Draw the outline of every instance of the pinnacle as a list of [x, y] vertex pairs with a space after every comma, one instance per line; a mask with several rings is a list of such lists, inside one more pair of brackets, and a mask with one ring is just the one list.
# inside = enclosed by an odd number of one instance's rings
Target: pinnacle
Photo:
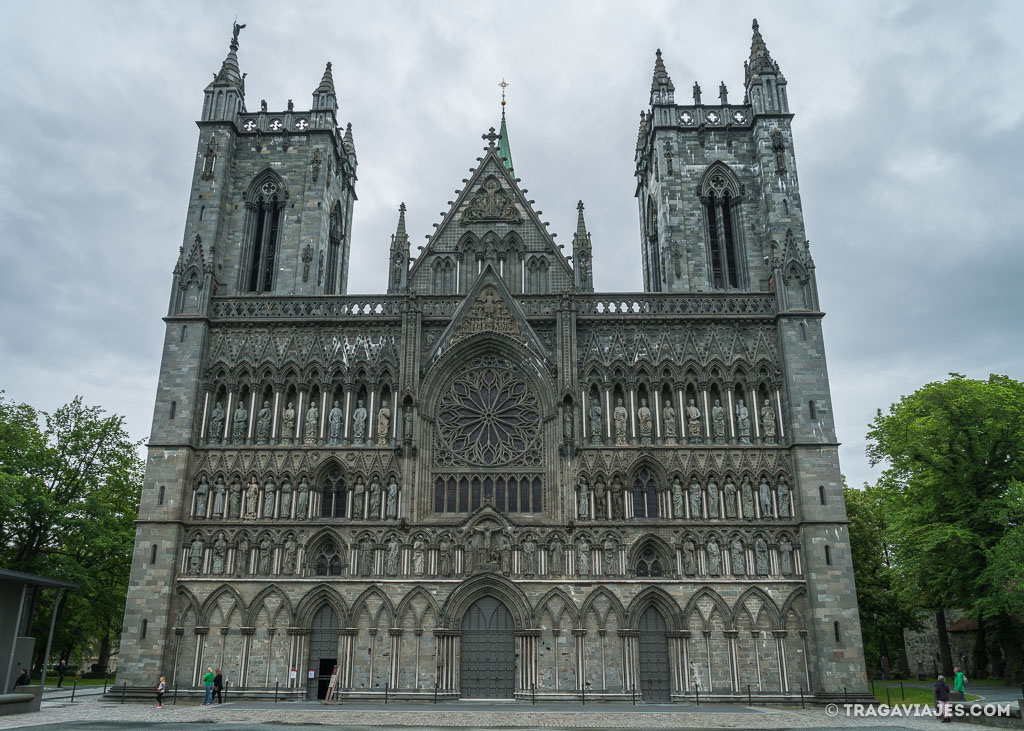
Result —
[[406, 223], [405, 219], [406, 207], [405, 202], [401, 202], [399, 209], [399, 219], [396, 231], [395, 238], [397, 240], [407, 239]]
[[771, 57], [766, 44], [759, 30], [759, 25], [755, 17], [752, 24], [752, 37], [749, 61], [749, 73], [753, 74], [766, 73], [777, 73], [777, 67]]
[[222, 64], [220, 71], [216, 74], [212, 83], [218, 85], [227, 85], [242, 89], [242, 76], [240, 70], [236, 53], [238, 49], [238, 37], [239, 33], [245, 26], [236, 23], [233, 28], [233, 34], [232, 39], [229, 45], [229, 51]]
[[584, 217], [584, 206], [582, 200], [580, 200], [577, 205], [578, 217], [576, 236], [582, 238], [586, 237], [587, 233]]
[[316, 93], [327, 93], [334, 94], [335, 90], [332, 73], [332, 62], [327, 62], [321, 81], [315, 92]]
[[657, 49], [651, 90], [653, 94], [660, 86], [666, 86], [669, 92], [674, 92], [674, 86], [668, 74], [662, 58], [661, 49]]

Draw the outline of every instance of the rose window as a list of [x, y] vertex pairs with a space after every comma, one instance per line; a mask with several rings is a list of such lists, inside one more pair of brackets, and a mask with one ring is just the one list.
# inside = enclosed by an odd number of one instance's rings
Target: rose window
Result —
[[506, 362], [493, 358], [483, 358], [453, 379], [441, 397], [438, 409], [438, 460], [440, 464], [465, 464], [484, 467], [496, 467], [513, 463], [533, 465], [541, 463], [537, 446], [541, 415], [538, 398], [524, 380]]

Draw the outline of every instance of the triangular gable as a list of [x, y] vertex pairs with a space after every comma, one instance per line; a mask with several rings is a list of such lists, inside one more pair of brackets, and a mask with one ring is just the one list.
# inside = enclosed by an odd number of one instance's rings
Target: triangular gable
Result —
[[477, 335], [483, 334], [498, 335], [509, 338], [531, 350], [546, 367], [553, 369], [546, 350], [526, 319], [524, 314], [512, 296], [502, 279], [488, 262], [454, 314], [451, 322], [438, 340], [425, 362], [432, 364], [454, 345]]
[[512, 227], [521, 240], [527, 240], [526, 229], [533, 228], [538, 239], [544, 242], [546, 253], [553, 254], [553, 261], [560, 265], [568, 277], [573, 278], [573, 270], [513, 176], [497, 154], [498, 150], [492, 143], [457, 197], [443, 217], [409, 271], [408, 281], [412, 282], [418, 270], [438, 252], [438, 242], [449, 238], [449, 229], [455, 226], [456, 232], [452, 238], [458, 239], [475, 224], [506, 224]]

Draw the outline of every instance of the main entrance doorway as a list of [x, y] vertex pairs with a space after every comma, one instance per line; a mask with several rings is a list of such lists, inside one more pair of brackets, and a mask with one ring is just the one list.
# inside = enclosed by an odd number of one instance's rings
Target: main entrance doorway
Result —
[[648, 607], [640, 617], [639, 628], [639, 678], [643, 701], [649, 703], [670, 703], [670, 671], [667, 644], [667, 634], [665, 620], [656, 608]]
[[469, 607], [462, 620], [461, 632], [460, 692], [462, 698], [513, 698], [515, 686], [515, 639], [513, 618], [504, 604], [494, 597], [485, 596]]
[[332, 607], [324, 604], [314, 616], [309, 637], [309, 668], [316, 672], [316, 682], [310, 681], [307, 691], [307, 698], [325, 699], [333, 670], [337, 663], [338, 635], [338, 618]]

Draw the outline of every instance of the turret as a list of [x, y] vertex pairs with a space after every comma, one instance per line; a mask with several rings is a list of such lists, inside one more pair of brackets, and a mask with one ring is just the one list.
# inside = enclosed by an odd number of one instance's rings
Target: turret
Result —
[[754, 19], [752, 25], [753, 33], [749, 60], [745, 64], [745, 86], [746, 94], [745, 103], [750, 104], [754, 115], [765, 114], [788, 114], [789, 110], [786, 89], [786, 80], [782, 74], [778, 64], [772, 59], [765, 42], [760, 33], [758, 22]]
[[388, 278], [388, 293], [391, 294], [400, 292], [406, 289], [407, 278], [410, 255], [410, 244], [406, 229], [406, 223], [405, 219], [406, 207], [403, 201], [399, 208], [399, 218], [396, 233], [392, 235], [390, 253], [390, 266]]
[[588, 292], [593, 292], [592, 248], [590, 235], [587, 231], [584, 216], [584, 206], [581, 199], [577, 204], [578, 216], [577, 229], [573, 239], [573, 258], [575, 274], [575, 286], [579, 291]]
[[657, 49], [650, 96], [650, 102], [652, 106], [656, 104], [674, 104], [674, 86], [668, 74], [663, 61], [660, 49]]
[[240, 71], [237, 56], [239, 32], [246, 26], [235, 23], [233, 27], [233, 34], [229, 47], [229, 52], [223, 62], [220, 70], [206, 88], [202, 117], [202, 121], [232, 121], [238, 113], [245, 113], [244, 96], [244, 76]]

